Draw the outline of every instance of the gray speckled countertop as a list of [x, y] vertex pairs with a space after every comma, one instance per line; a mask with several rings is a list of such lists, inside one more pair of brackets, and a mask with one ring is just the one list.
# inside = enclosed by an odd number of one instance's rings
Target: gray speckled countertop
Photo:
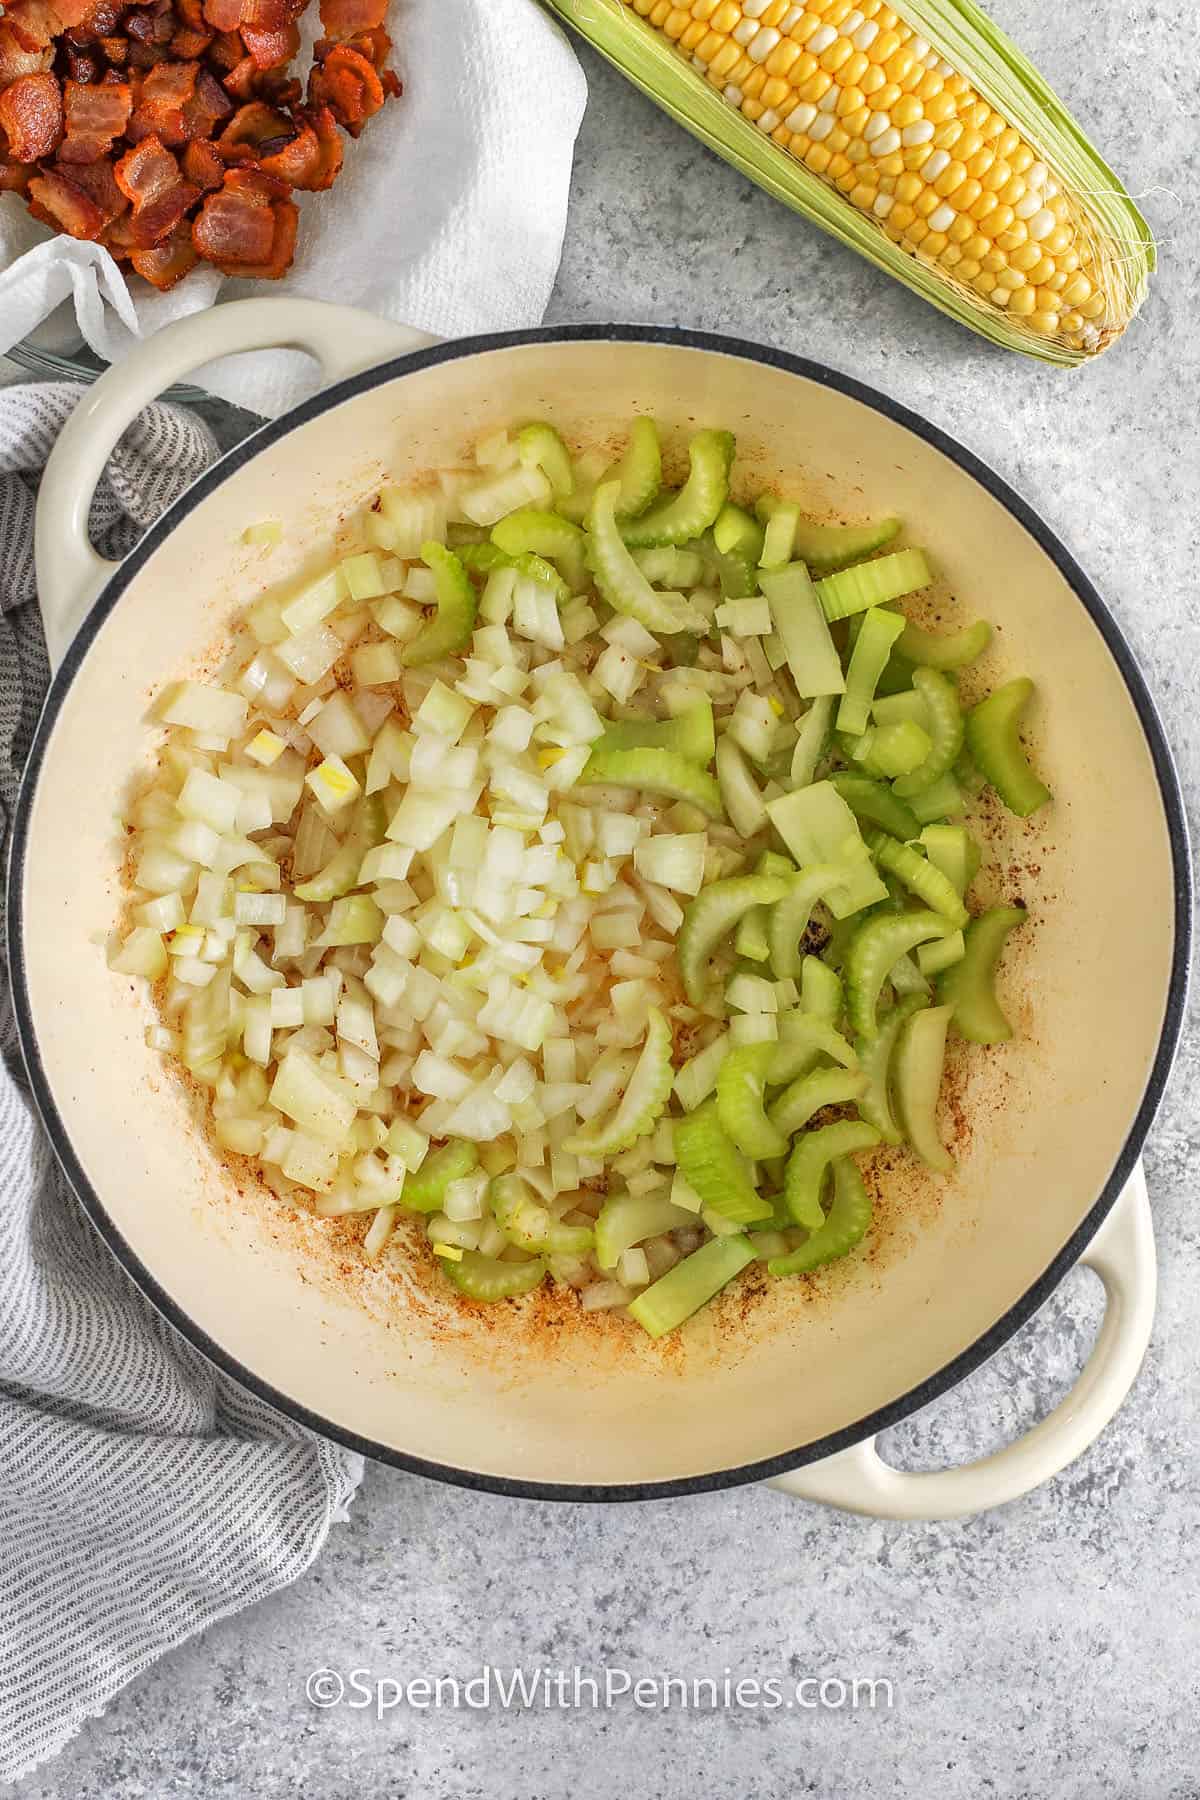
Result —
[[[1194, 1019], [1147, 1157], [1161, 1262], [1160, 1312], [1146, 1368], [1117, 1422], [1079, 1463], [1028, 1500], [981, 1520], [936, 1527], [866, 1524], [755, 1489], [640, 1507], [552, 1507], [472, 1495], [375, 1467], [317, 1568], [289, 1593], [217, 1628], [140, 1679], [51, 1766], [19, 1786], [21, 1800], [293, 1795], [340, 1800], [370, 1795], [539, 1800], [633, 1792], [643, 1800], [926, 1795], [1191, 1800], [1200, 1795], [1200, 1553], [1196, 1420], [1200, 1405], [1197, 1177], [1200, 1170], [1200, 1039]], [[591, 98], [578, 152], [571, 217], [552, 321], [656, 320], [742, 334], [848, 368], [959, 436], [1024, 493], [1079, 555], [1128, 632], [1161, 702], [1193, 810], [1200, 804], [1200, 601], [1197, 594], [1200, 374], [1195, 308], [1200, 63], [1188, 0], [1104, 0], [1085, 9], [996, 0], [994, 11], [1050, 77], [1137, 191], [1155, 189], [1146, 206], [1165, 247], [1152, 299], [1124, 345], [1089, 371], [1068, 377], [990, 350], [769, 201], [684, 136], [589, 54]], [[321, 1665], [399, 1676], [469, 1669], [480, 1664], [621, 1665], [634, 1673], [880, 1675], [895, 1685], [891, 1710], [558, 1713], [314, 1710], [303, 1697], [306, 1674]], [[888, 1453], [914, 1467], [983, 1453], [1055, 1401], [1083, 1357], [1100, 1314], [1093, 1282], [1077, 1274], [994, 1362], [920, 1419], [891, 1434]]]

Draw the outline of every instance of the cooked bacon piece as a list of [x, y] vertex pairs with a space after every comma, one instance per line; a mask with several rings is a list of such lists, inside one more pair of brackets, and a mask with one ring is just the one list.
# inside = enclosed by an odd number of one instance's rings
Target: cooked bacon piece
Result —
[[125, 8], [122, 0], [94, 0], [79, 20], [66, 34], [68, 42], [85, 48], [97, 44], [102, 38], [117, 35]]
[[209, 50], [209, 60], [215, 68], [229, 70], [235, 68], [244, 60], [246, 52], [238, 31], [231, 32], [219, 32]]
[[155, 0], [154, 5], [140, 6], [126, 15], [124, 25], [127, 34], [143, 45], [166, 46], [174, 34], [176, 26], [169, 0]]
[[277, 152], [260, 158], [263, 170], [288, 182], [291, 187], [306, 191], [317, 191], [331, 188], [341, 169], [343, 160], [343, 143], [329, 108], [321, 108], [300, 117], [300, 133], [286, 146]]
[[168, 235], [199, 197], [198, 188], [183, 180], [176, 158], [157, 138], [152, 136], [144, 139], [117, 161], [114, 172], [118, 186], [132, 203], [131, 242], [138, 247], [150, 247]]
[[104, 70], [104, 60], [96, 48], [81, 48], [68, 41], [56, 61], [57, 65], [55, 72], [61, 79], [87, 85], [99, 83]]
[[58, 22], [58, 30], [68, 32], [86, 22], [94, 4], [94, 0], [53, 0], [53, 10]]
[[129, 51], [129, 43], [125, 37], [106, 36], [98, 39], [98, 46], [109, 64], [119, 68], [127, 62]]
[[254, 97], [259, 72], [253, 58], [247, 54], [223, 79], [223, 86], [232, 97], [246, 103]]
[[315, 47], [316, 60], [309, 77], [308, 89], [309, 103], [314, 106], [328, 106], [337, 122], [356, 138], [366, 121], [382, 108], [385, 96], [379, 74], [367, 58], [347, 45], [333, 45], [321, 40]]
[[380, 27], [358, 33], [350, 41], [350, 47], [358, 51], [371, 62], [376, 71], [382, 73], [392, 46], [392, 41], [388, 33]]
[[289, 120], [257, 99], [240, 107], [226, 125], [217, 140], [217, 147], [223, 156], [232, 148], [248, 145], [255, 151], [268, 143], [286, 141], [292, 136], [293, 128]]
[[183, 107], [183, 119], [186, 137], [190, 141], [208, 138], [217, 124], [233, 111], [233, 106], [221, 85], [209, 70], [201, 67], [198, 72], [194, 92]]
[[383, 27], [387, 18], [388, 0], [320, 0], [319, 10], [324, 37], [335, 42], [349, 41], [361, 34]]
[[300, 81], [288, 75], [285, 70], [268, 70], [260, 73], [256, 85], [256, 91], [259, 98], [280, 110], [288, 111], [297, 107], [302, 98], [303, 90]]
[[118, 186], [110, 159], [105, 158], [90, 164], [61, 167], [61, 150], [56, 172], [60, 173], [97, 205], [103, 215], [106, 224], [116, 219], [128, 210], [129, 202]]
[[63, 127], [62, 93], [57, 78], [49, 72], [24, 74], [0, 93], [0, 126], [6, 134], [10, 156], [14, 161], [31, 163], [52, 154], [62, 137]]
[[134, 270], [160, 291], [166, 291], [175, 286], [196, 265], [198, 258], [191, 240], [191, 230], [188, 222], [184, 219], [162, 243], [149, 249], [134, 249], [130, 258]]
[[10, 192], [25, 193], [30, 177], [36, 173], [36, 166], [12, 161], [0, 155], [0, 192]]
[[241, 28], [248, 27], [260, 31], [275, 31], [283, 29], [295, 22], [305, 10], [309, 0], [241, 0]]
[[210, 31], [198, 30], [182, 27], [175, 32], [170, 42], [169, 48], [172, 56], [179, 61], [198, 61], [205, 53], [213, 41], [214, 34]]
[[214, 145], [206, 141], [197, 140], [188, 144], [182, 155], [182, 168], [185, 179], [203, 192], [214, 191], [222, 186], [226, 166]]
[[103, 210], [78, 184], [50, 167], [33, 176], [28, 183], [29, 211], [33, 217], [76, 239], [96, 240], [106, 222]]
[[11, 4], [6, 4], [3, 18], [14, 34], [16, 43], [26, 51], [45, 50], [63, 30], [56, 13], [46, 0], [11, 0]]
[[132, 90], [128, 84], [82, 84], [68, 80], [64, 89], [65, 137], [58, 154], [58, 162], [65, 164], [92, 164], [111, 152], [114, 139], [123, 132], [129, 119], [132, 102]]
[[14, 81], [26, 75], [41, 72], [49, 68], [53, 60], [53, 49], [49, 46], [30, 46], [16, 26], [0, 15], [0, 89], [4, 89]]
[[193, 242], [198, 254], [228, 274], [269, 279], [281, 277], [292, 260], [298, 215], [294, 204], [287, 199], [287, 184], [257, 169], [238, 169], [227, 172], [222, 190], [206, 197], [193, 225]]
[[252, 57], [258, 69], [265, 70], [288, 64], [296, 54], [300, 45], [300, 34], [297, 25], [291, 24], [272, 30], [266, 30], [247, 25], [242, 26], [241, 35], [246, 48]]
[[153, 136], [166, 146], [177, 146], [186, 142], [189, 136], [185, 108], [194, 95], [199, 71], [198, 64], [166, 62], [148, 72], [140, 85], [126, 134], [132, 144]]
[[203, 0], [202, 10], [205, 23], [215, 31], [221, 33], [232, 33], [239, 30], [242, 20], [242, 0]]

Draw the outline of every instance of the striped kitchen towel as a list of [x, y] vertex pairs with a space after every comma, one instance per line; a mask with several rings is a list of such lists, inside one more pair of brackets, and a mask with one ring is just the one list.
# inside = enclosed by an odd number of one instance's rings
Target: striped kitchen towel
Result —
[[[344, 1517], [361, 1475], [362, 1461], [288, 1422], [215, 1371], [156, 1314], [113, 1259], [76, 1205], [37, 1122], [17, 1048], [6, 980], [0, 980], [0, 1781], [15, 1779], [55, 1753], [137, 1673], [187, 1637], [295, 1580], [317, 1557], [332, 1522]], [[49, 673], [36, 600], [33, 560], [33, 516], [38, 476], [56, 435], [84, 390], [66, 384], [0, 388], [0, 800], [5, 834]], [[199, 418], [159, 404], [140, 416], [115, 452], [92, 515], [93, 536], [104, 553], [118, 557], [216, 455], [215, 441]]]

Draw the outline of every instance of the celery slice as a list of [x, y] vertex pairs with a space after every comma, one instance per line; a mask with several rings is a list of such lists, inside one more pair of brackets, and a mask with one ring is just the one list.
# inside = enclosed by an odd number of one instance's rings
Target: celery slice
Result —
[[939, 999], [953, 1008], [953, 1028], [963, 1037], [975, 1043], [992, 1044], [1006, 1041], [1012, 1037], [1012, 1027], [999, 1005], [994, 988], [995, 974], [1005, 941], [1010, 931], [1024, 923], [1027, 915], [1022, 907], [996, 907], [973, 919], [965, 931], [964, 958], [944, 972], [938, 985]]
[[745, 876], [712, 883], [691, 901], [685, 909], [683, 923], [677, 939], [677, 960], [685, 992], [694, 1005], [704, 997], [708, 960], [722, 937], [733, 930], [744, 914], [755, 906], [773, 904], [786, 890], [782, 881], [766, 876]]
[[556, 498], [567, 498], [574, 492], [574, 479], [570, 456], [559, 433], [546, 422], [536, 421], [525, 426], [517, 434], [516, 442], [521, 464], [527, 468], [537, 468], [545, 475]]
[[622, 536], [630, 548], [682, 544], [699, 538], [714, 523], [725, 504], [735, 445], [732, 434], [724, 431], [702, 430], [694, 435], [689, 444], [690, 473], [683, 488], [675, 495], [665, 499], [622, 526]]
[[835, 1158], [833, 1165], [834, 1196], [828, 1214], [803, 1245], [787, 1255], [768, 1258], [768, 1272], [777, 1277], [806, 1272], [845, 1256], [862, 1240], [869, 1228], [873, 1214], [873, 1205], [858, 1167], [849, 1156]]
[[403, 665], [413, 666], [441, 659], [465, 647], [475, 623], [478, 603], [475, 589], [461, 561], [441, 543], [430, 541], [421, 546], [421, 559], [433, 573], [435, 578], [436, 612], [434, 618], [425, 623], [415, 637], [401, 647], [400, 655]]
[[878, 865], [894, 874], [904, 886], [934, 912], [944, 915], [960, 929], [967, 924], [968, 915], [954, 884], [944, 872], [919, 851], [881, 832], [874, 832], [868, 840], [868, 845]]
[[897, 1041], [894, 1060], [894, 1077], [897, 1109], [907, 1139], [917, 1153], [928, 1166], [941, 1173], [951, 1173], [955, 1165], [938, 1134], [936, 1112], [942, 1077], [947, 1029], [953, 1009], [949, 1004], [916, 1011], [903, 1025]]
[[617, 516], [623, 520], [639, 516], [656, 499], [661, 487], [661, 450], [655, 421], [647, 416], [639, 416], [632, 421], [628, 446], [616, 472], [620, 483]]
[[470, 1174], [478, 1166], [478, 1154], [475, 1144], [462, 1140], [452, 1140], [440, 1149], [426, 1156], [416, 1171], [409, 1171], [405, 1176], [399, 1204], [410, 1210], [429, 1214], [439, 1211], [449, 1184]]
[[861, 1071], [832, 1068], [812, 1071], [792, 1082], [774, 1102], [767, 1117], [785, 1142], [806, 1126], [815, 1113], [827, 1106], [856, 1102], [867, 1086], [867, 1076]]
[[493, 1302], [526, 1294], [537, 1288], [545, 1278], [546, 1265], [539, 1257], [521, 1262], [502, 1261], [475, 1251], [465, 1251], [459, 1261], [445, 1261], [445, 1274], [454, 1286], [466, 1297], [479, 1302]]
[[798, 1141], [788, 1161], [785, 1189], [787, 1206], [795, 1223], [811, 1231], [818, 1231], [824, 1221], [821, 1199], [821, 1190], [829, 1163], [836, 1158], [874, 1147], [880, 1142], [880, 1135], [874, 1128], [860, 1121], [842, 1120], [807, 1133]]
[[785, 1155], [790, 1137], [767, 1114], [764, 1104], [766, 1079], [777, 1050], [775, 1042], [760, 1042], [733, 1048], [725, 1059], [718, 1074], [716, 1095], [718, 1116], [723, 1129], [743, 1155], [753, 1160], [762, 1160]]
[[663, 1192], [638, 1195], [617, 1192], [606, 1199], [597, 1218], [595, 1233], [596, 1261], [603, 1270], [614, 1269], [624, 1251], [646, 1240], [679, 1229], [695, 1227], [695, 1214], [675, 1204]]
[[951, 633], [929, 633], [908, 622], [897, 642], [897, 651], [914, 664], [944, 671], [956, 670], [972, 663], [987, 649], [992, 637], [992, 626], [985, 620], [979, 620], [957, 632]]
[[714, 1238], [687, 1257], [644, 1290], [629, 1304], [629, 1312], [651, 1337], [657, 1338], [676, 1328], [713, 1298], [731, 1280], [755, 1258], [755, 1249], [746, 1236], [739, 1233]]
[[[944, 873], [961, 899], [978, 872], [982, 854], [979, 846], [964, 826], [932, 823], [921, 829], [920, 838], [930, 862]], [[912, 837], [913, 833], [905, 832], [904, 837]]]
[[972, 709], [966, 725], [966, 744], [975, 762], [1010, 811], [1022, 818], [1028, 817], [1051, 799], [1050, 791], [1031, 768], [1020, 741], [1019, 726], [1021, 716], [1034, 693], [1034, 684], [1027, 678], [1019, 678], [996, 690]]
[[862, 733], [867, 727], [877, 686], [894, 644], [904, 630], [904, 621], [901, 615], [873, 606], [862, 617], [862, 625], [855, 642], [846, 673], [846, 686], [838, 711], [836, 723], [838, 731]]
[[924, 554], [919, 549], [907, 549], [830, 575], [817, 582], [816, 591], [826, 619], [835, 621], [885, 604], [929, 585], [933, 578]]
[[962, 749], [964, 740], [964, 720], [954, 684], [949, 677], [935, 670], [918, 668], [913, 675], [914, 689], [926, 703], [932, 744], [926, 759], [920, 766], [897, 781], [895, 791], [903, 798], [911, 798], [949, 773]]
[[706, 695], [702, 697], [669, 720], [620, 720], [607, 722], [603, 735], [594, 745], [595, 752], [652, 748], [667, 750], [705, 767], [713, 758], [716, 748], [712, 703]]
[[749, 1165], [721, 1124], [718, 1100], [710, 1099], [684, 1118], [674, 1121], [674, 1142], [677, 1165], [684, 1178], [701, 1199], [705, 1207], [739, 1224], [753, 1222], [771, 1215], [772, 1207], [755, 1192]]
[[588, 517], [587, 560], [600, 592], [613, 610], [633, 618], [651, 632], [670, 634], [686, 631], [707, 634], [708, 621], [679, 597], [656, 591], [638, 567], [619, 530], [615, 514], [621, 487], [618, 482], [606, 482], [597, 488]]
[[592, 753], [580, 776], [578, 785], [611, 785], [659, 795], [693, 804], [711, 819], [718, 820], [723, 817], [720, 789], [715, 779], [682, 755], [663, 749], [606, 750], [600, 747]]
[[897, 1038], [906, 1020], [929, 1003], [925, 994], [913, 993], [900, 998], [884, 1017], [874, 1037], [860, 1037], [854, 1044], [865, 1084], [857, 1099], [858, 1110], [863, 1119], [878, 1130], [883, 1142], [894, 1145], [903, 1142], [903, 1134], [894, 1116], [890, 1095], [892, 1061]]
[[768, 816], [801, 869], [811, 863], [836, 864], [843, 870], [843, 880], [825, 896], [835, 917], [840, 919], [886, 898], [886, 890], [870, 861], [869, 854], [853, 812], [828, 780], [792, 791], [767, 803]]
[[953, 921], [932, 911], [921, 910], [903, 914], [885, 913], [876, 915], [863, 922], [851, 940], [846, 956], [847, 1001], [851, 1026], [860, 1037], [873, 1037], [877, 1030], [876, 1009], [881, 988], [898, 959], [921, 943], [949, 935], [957, 928]]
[[801, 519], [797, 526], [794, 541], [794, 555], [816, 573], [822, 576], [872, 555], [892, 540], [901, 528], [901, 520], [888, 517], [876, 523], [856, 526], [817, 525]]
[[856, 1051], [828, 1020], [799, 1009], [781, 1016], [779, 1024], [780, 1038], [768, 1078], [771, 1085], [782, 1085], [809, 1071], [822, 1053], [850, 1070], [857, 1067]]
[[581, 528], [555, 513], [527, 506], [508, 514], [492, 528], [491, 540], [504, 554], [516, 559], [531, 555], [555, 565], [572, 594], [580, 592], [586, 583], [585, 537]]
[[590, 1129], [566, 1138], [564, 1148], [571, 1154], [595, 1158], [619, 1154], [651, 1130], [663, 1112], [672, 1089], [673, 1073], [671, 1058], [673, 1039], [670, 1025], [659, 1008], [650, 1008], [645, 1044], [622, 1098], [614, 1113]]
[[839, 695], [845, 691], [845, 680], [839, 656], [831, 636], [816, 588], [803, 563], [793, 563], [778, 571], [764, 572], [760, 579], [761, 591], [766, 595], [796, 689], [801, 698]]
[[917, 836], [920, 829], [919, 822], [911, 807], [901, 800], [883, 782], [847, 771], [834, 773], [830, 778], [832, 785], [858, 819], [879, 826], [896, 838], [907, 840]]

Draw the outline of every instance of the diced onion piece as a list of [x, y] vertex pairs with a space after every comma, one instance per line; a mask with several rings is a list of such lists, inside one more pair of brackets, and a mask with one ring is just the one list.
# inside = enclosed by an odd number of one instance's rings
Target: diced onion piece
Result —
[[327, 812], [334, 813], [359, 797], [362, 790], [359, 782], [339, 755], [328, 756], [318, 767], [306, 776], [306, 784]]
[[245, 697], [210, 684], [183, 680], [167, 690], [158, 703], [157, 714], [165, 723], [211, 734], [226, 741], [238, 735], [244, 728], [249, 705]]
[[633, 853], [634, 867], [646, 880], [690, 896], [697, 894], [703, 884], [705, 855], [708, 845], [706, 833], [662, 834], [643, 838], [635, 845]]

